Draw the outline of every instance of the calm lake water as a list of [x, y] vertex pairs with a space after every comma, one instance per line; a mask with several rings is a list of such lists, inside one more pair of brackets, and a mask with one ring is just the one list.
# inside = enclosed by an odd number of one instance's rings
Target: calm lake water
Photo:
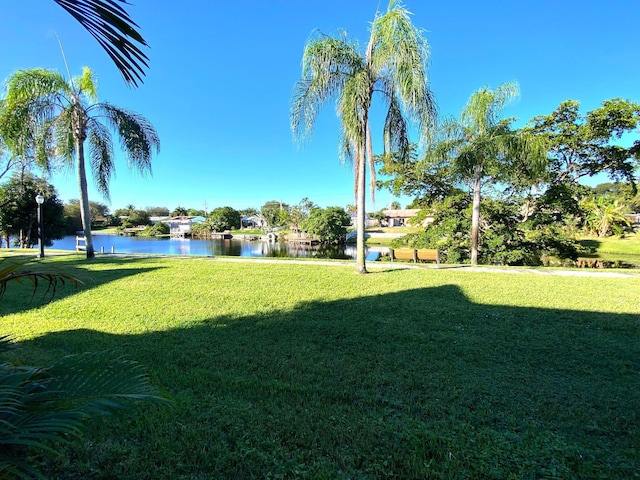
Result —
[[[113, 235], [93, 235], [94, 250], [99, 254], [103, 248], [105, 253], [111, 253], [112, 249], [117, 253], [137, 253], [167, 255], [230, 256], [316, 258], [355, 259], [355, 246], [349, 246], [330, 248], [302, 246], [279, 242], [249, 241], [237, 239], [217, 239], [207, 240], [176, 238], [165, 238], [129, 237]], [[52, 246], [47, 248], [66, 250], [75, 250], [76, 244], [75, 236], [68, 236], [54, 242]]]

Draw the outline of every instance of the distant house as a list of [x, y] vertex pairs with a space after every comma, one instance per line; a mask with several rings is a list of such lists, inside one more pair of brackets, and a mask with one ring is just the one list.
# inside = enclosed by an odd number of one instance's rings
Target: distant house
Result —
[[243, 228], [258, 228], [262, 229], [262, 228], [266, 227], [266, 221], [262, 215], [258, 214], [259, 215], [244, 215], [241, 220], [241, 224]]
[[191, 229], [192, 225], [198, 223], [203, 222], [207, 219], [202, 216], [177, 216], [168, 218], [162, 221], [168, 225], [170, 229], [170, 236], [184, 236], [190, 234]]
[[632, 214], [627, 214], [625, 215], [629, 220], [632, 226], [635, 227], [640, 227], [640, 213], [630, 213]]
[[[379, 221], [373, 218], [372, 218], [367, 215], [366, 219], [365, 220], [365, 226], [366, 228], [379, 226]], [[351, 226], [356, 226], [357, 220], [357, 214], [354, 212], [350, 212], [349, 215], [351, 220], [350, 223]]]
[[150, 216], [149, 219], [152, 225], [157, 223], [160, 222], [164, 222], [170, 219], [170, 217], [166, 216]]
[[[389, 209], [383, 211], [387, 225], [387, 226], [391, 227], [395, 227], [408, 225], [408, 221], [412, 218], [416, 217], [420, 211], [420, 209]], [[423, 226], [427, 226], [428, 224], [432, 223], [434, 219], [433, 215], [428, 215], [424, 217]]]

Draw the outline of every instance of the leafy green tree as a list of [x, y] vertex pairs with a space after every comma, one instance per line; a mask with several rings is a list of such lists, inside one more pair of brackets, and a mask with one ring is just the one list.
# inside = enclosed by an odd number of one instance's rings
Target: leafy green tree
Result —
[[195, 209], [191, 208], [187, 210], [187, 215], [190, 216], [200, 216], [205, 217], [206, 215], [204, 210], [200, 209]]
[[[81, 207], [79, 199], [72, 199], [64, 205], [64, 214], [67, 234], [73, 234], [82, 230]], [[107, 222], [112, 223], [112, 218], [108, 206], [102, 203], [90, 201], [89, 204], [90, 218], [93, 226], [97, 219], [103, 218], [107, 219]], [[128, 210], [127, 213], [122, 215], [128, 215]]]
[[127, 219], [123, 220], [122, 225], [126, 228], [130, 228], [139, 226], [150, 225], [151, 221], [148, 214], [146, 210], [137, 210], [130, 211]]
[[471, 197], [463, 192], [458, 194], [449, 196], [442, 200], [432, 204], [429, 211], [434, 215], [434, 221], [421, 232], [411, 233], [393, 242], [393, 247], [408, 246], [414, 248], [433, 248], [441, 251], [441, 261], [448, 263], [467, 263], [470, 258], [470, 238], [469, 234], [471, 221]]
[[604, 101], [600, 108], [590, 111], [583, 115], [579, 111], [579, 102], [570, 100], [561, 103], [559, 107], [549, 115], [534, 117], [527, 129], [534, 133], [545, 137], [549, 145], [550, 161], [548, 171], [548, 183], [553, 186], [558, 184], [575, 183], [580, 179], [603, 173], [615, 180], [624, 180], [633, 185], [637, 182], [637, 169], [640, 164], [640, 141], [636, 140], [630, 147], [624, 147], [616, 143], [626, 133], [632, 132], [640, 127], [640, 105], [634, 102], [617, 98]]
[[127, 208], [120, 208], [115, 210], [113, 215], [117, 217], [127, 216], [130, 214], [130, 210]]
[[386, 179], [378, 181], [379, 188], [386, 188], [396, 195], [406, 195], [414, 198], [410, 208], [426, 208], [434, 202], [442, 201], [446, 197], [460, 193], [460, 189], [456, 187], [456, 182], [452, 170], [452, 166], [448, 158], [442, 156], [438, 150], [436, 136], [434, 135], [429, 139], [432, 144], [428, 144], [425, 154], [419, 157], [417, 145], [412, 144], [407, 151], [401, 154], [393, 152], [377, 156], [375, 161], [380, 165], [379, 174]]
[[386, 219], [385, 209], [371, 213], [370, 216], [373, 219], [377, 221], [379, 225], [383, 225], [383, 223]]
[[[1, 178], [10, 171], [14, 166], [16, 162], [14, 157], [9, 154], [1, 134], [0, 136], [0, 178]], [[0, 111], [3, 107], [2, 103], [4, 102], [0, 101]]]
[[307, 219], [302, 222], [301, 228], [309, 234], [313, 235], [324, 244], [337, 244], [343, 242], [347, 232], [347, 228], [350, 223], [350, 217], [346, 211], [341, 207], [329, 207], [325, 209], [321, 208], [316, 208], [311, 211]]
[[65, 235], [64, 204], [58, 198], [55, 188], [42, 179], [37, 178], [30, 174], [26, 173], [21, 175], [16, 174], [7, 182], [0, 187], [0, 230], [5, 237], [16, 236], [18, 240], [18, 245], [22, 248], [29, 248], [38, 243], [37, 205], [34, 198], [40, 193], [44, 195], [45, 200], [42, 206], [44, 234], [44, 245], [50, 246], [53, 240], [61, 238]]
[[283, 202], [273, 200], [265, 203], [261, 208], [260, 212], [266, 222], [268, 227], [272, 228], [285, 226], [289, 221], [289, 212], [290, 208], [289, 205]]
[[143, 235], [148, 236], [161, 236], [170, 234], [170, 229], [169, 225], [163, 222], [157, 222], [154, 224], [149, 226], [143, 231]]
[[211, 235], [214, 230], [213, 226], [209, 220], [207, 220], [193, 224], [190, 231], [192, 237], [197, 238], [211, 238]]
[[221, 232], [225, 230], [238, 229], [241, 227], [241, 216], [239, 212], [231, 207], [225, 206], [227, 207], [222, 207], [216, 208], [211, 212], [207, 218], [214, 232]]
[[186, 208], [179, 206], [178, 206], [171, 212], [171, 216], [175, 217], [182, 216], [187, 216], [188, 214], [188, 212]]
[[38, 164], [45, 166], [50, 164], [50, 159], [55, 152], [67, 165], [72, 165], [75, 159], [78, 180], [83, 228], [86, 239], [86, 255], [89, 259], [95, 256], [92, 239], [85, 161], [85, 142], [89, 142], [89, 158], [96, 186], [105, 198], [109, 199], [109, 183], [115, 169], [111, 129], [117, 133], [130, 166], [144, 173], [151, 172], [151, 157], [153, 152], [159, 150], [159, 139], [155, 130], [148, 120], [133, 112], [127, 111], [108, 103], [97, 103], [97, 89], [91, 70], [85, 67], [82, 75], [67, 82], [60, 73], [44, 69], [24, 70], [16, 72], [9, 78], [5, 106], [2, 117], [10, 126], [23, 121], [23, 129], [19, 132], [13, 130], [10, 134], [23, 139], [15, 144], [34, 142]]
[[[522, 199], [513, 198], [506, 199], [487, 198], [482, 202], [481, 243], [479, 250], [481, 263], [511, 265], [541, 265], [544, 256], [557, 256], [561, 258], [576, 259], [580, 247], [576, 240], [566, 233], [558, 223], [532, 225], [531, 221], [522, 222]], [[409, 234], [394, 242], [394, 246], [409, 246], [415, 248], [435, 248], [441, 251], [441, 261], [448, 263], [467, 263], [471, 261], [471, 242], [468, 234], [471, 225], [472, 197], [465, 193], [460, 193], [433, 204], [429, 210], [434, 216], [434, 221], [422, 231]]]
[[471, 264], [476, 266], [478, 262], [480, 223], [480, 207], [483, 184], [515, 176], [514, 172], [520, 169], [518, 164], [537, 164], [540, 171], [544, 168], [544, 143], [530, 133], [513, 131], [510, 126], [512, 120], [500, 120], [500, 114], [506, 105], [520, 93], [517, 83], [505, 83], [494, 90], [484, 87], [473, 93], [458, 119], [444, 122], [442, 127], [443, 139], [436, 147], [436, 155], [451, 159], [452, 173], [462, 181], [470, 183], [473, 198], [471, 232]]
[[299, 204], [291, 207], [290, 212], [290, 219], [291, 225], [294, 230], [300, 231], [302, 222], [307, 218], [312, 210], [317, 207], [311, 200], [306, 197], [301, 200]]
[[148, 207], [145, 209], [150, 217], [166, 217], [170, 216], [170, 212], [168, 208], [164, 207]]
[[257, 209], [253, 208], [248, 208], [239, 210], [240, 215], [243, 216], [250, 216], [258, 214], [259, 212]]
[[640, 212], [640, 192], [635, 185], [628, 182], [607, 182], [594, 186], [592, 192], [594, 196], [604, 196], [612, 200], [617, 200], [619, 203], [627, 206], [630, 212]]
[[363, 53], [356, 43], [348, 40], [346, 33], [333, 37], [318, 33], [305, 46], [302, 62], [302, 77], [295, 87], [291, 112], [291, 125], [295, 138], [302, 139], [310, 134], [321, 106], [331, 99], [337, 99], [337, 111], [342, 127], [340, 146], [341, 158], [354, 161], [355, 190], [357, 209], [357, 239], [356, 270], [366, 274], [365, 251], [366, 207], [365, 202], [367, 166], [371, 176], [370, 187], [373, 195], [376, 183], [370, 119], [370, 114], [374, 93], [379, 93], [386, 104], [386, 115], [383, 132], [385, 150], [403, 152], [409, 147], [407, 119], [415, 120], [422, 131], [435, 119], [435, 102], [428, 86], [427, 75], [428, 45], [421, 32], [410, 22], [410, 14], [401, 3], [391, 0], [385, 14], [377, 12], [370, 29], [370, 39]]

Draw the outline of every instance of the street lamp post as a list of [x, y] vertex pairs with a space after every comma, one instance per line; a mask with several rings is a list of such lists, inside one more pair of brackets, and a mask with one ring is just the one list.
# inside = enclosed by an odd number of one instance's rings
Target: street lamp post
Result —
[[36, 202], [38, 206], [37, 214], [38, 226], [38, 238], [39, 252], [38, 257], [43, 259], [44, 255], [44, 239], [43, 216], [43, 205], [45, 198], [43, 194], [38, 194], [35, 198]]

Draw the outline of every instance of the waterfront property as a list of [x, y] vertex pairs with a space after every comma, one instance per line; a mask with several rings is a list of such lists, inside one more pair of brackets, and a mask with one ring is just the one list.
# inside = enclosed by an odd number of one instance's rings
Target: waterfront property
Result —
[[191, 231], [192, 226], [197, 223], [203, 222], [207, 219], [202, 216], [175, 216], [162, 221], [170, 226], [170, 236], [175, 237], [183, 237], [188, 235]]
[[[235, 236], [231, 239], [227, 238], [196, 239], [180, 236], [167, 237], [162, 238], [137, 236], [103, 235], [94, 235], [93, 239], [95, 252], [127, 253], [165, 255], [224, 256], [262, 257], [321, 258], [329, 258], [350, 259], [355, 257], [355, 247], [351, 245], [343, 245], [332, 248], [328, 248], [317, 244], [301, 244], [297, 242], [287, 242], [269, 241], [258, 236]], [[73, 250], [77, 248], [75, 236], [68, 236], [53, 242], [52, 249], [61, 250]], [[374, 247], [368, 247], [369, 251]]]
[[[416, 217], [420, 211], [420, 209], [389, 209], [382, 211], [385, 217], [385, 221], [388, 227], [392, 227], [407, 226], [412, 218]], [[431, 215], [426, 215], [423, 221], [423, 226], [427, 226], [434, 221], [434, 217]]]

